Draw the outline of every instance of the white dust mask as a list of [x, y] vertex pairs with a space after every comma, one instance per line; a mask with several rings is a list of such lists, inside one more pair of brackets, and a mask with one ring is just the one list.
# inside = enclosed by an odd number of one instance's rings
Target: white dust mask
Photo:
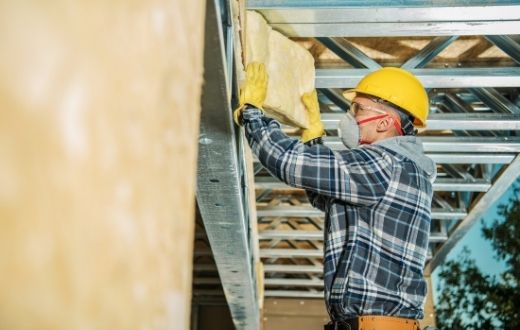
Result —
[[351, 149], [355, 148], [359, 146], [360, 134], [360, 130], [357, 122], [355, 118], [349, 110], [342, 118], [339, 123], [338, 130], [338, 134], [343, 143], [347, 148]]
[[350, 110], [342, 118], [339, 123], [338, 134], [343, 143], [347, 148], [352, 149], [357, 147], [361, 144], [370, 144], [370, 142], [365, 141], [361, 141], [360, 130], [359, 126], [374, 121], [385, 117], [389, 115], [385, 113], [367, 118], [358, 122]]

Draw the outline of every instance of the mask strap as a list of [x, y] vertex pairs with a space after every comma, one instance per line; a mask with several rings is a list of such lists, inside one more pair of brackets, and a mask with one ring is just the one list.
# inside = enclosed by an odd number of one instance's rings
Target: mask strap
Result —
[[389, 116], [394, 119], [394, 126], [399, 134], [402, 136], [404, 136], [404, 132], [403, 132], [401, 127], [400, 120], [398, 120], [389, 114], [381, 114], [383, 115], [379, 115], [362, 120], [357, 122], [358, 125], [361, 125], [366, 123], [372, 121], [384, 118], [384, 117]]
[[[373, 121], [384, 118], [388, 116], [392, 117], [394, 120], [394, 126], [398, 132], [401, 136], [404, 136], [404, 133], [401, 128], [400, 121], [397, 120], [392, 116], [388, 114], [382, 114], [380, 115], [375, 116], [359, 121], [357, 121], [357, 124], [360, 125]], [[359, 141], [360, 146], [361, 145], [366, 144], [370, 144], [369, 142], [361, 139]]]
[[365, 124], [365, 123], [380, 119], [384, 118], [390, 115], [386, 114], [381, 114], [383, 115], [379, 115], [371, 117], [368, 118], [360, 121], [357, 121], [357, 124], [360, 125]]

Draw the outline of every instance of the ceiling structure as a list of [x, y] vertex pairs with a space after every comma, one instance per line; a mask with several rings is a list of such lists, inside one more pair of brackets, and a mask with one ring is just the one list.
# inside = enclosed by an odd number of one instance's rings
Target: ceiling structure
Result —
[[[336, 129], [339, 119], [349, 106], [340, 91], [353, 87], [367, 73], [382, 66], [404, 67], [416, 74], [428, 90], [431, 106], [427, 129], [420, 132], [426, 154], [438, 163], [438, 176], [435, 182], [429, 255], [426, 273], [430, 272], [441, 263], [452, 248], [520, 174], [520, 38], [520, 2], [495, 0], [491, 6], [484, 1], [435, 1], [435, 7], [432, 1], [373, 1], [368, 8], [365, 1], [337, 1], [249, 0], [246, 7], [259, 11], [273, 27], [292, 38], [310, 51], [316, 62], [316, 80], [323, 120], [327, 131], [325, 144], [334, 149], [343, 148]], [[211, 29], [210, 34], [221, 49], [221, 59], [216, 62], [214, 50], [207, 60], [207, 66], [219, 68], [212, 81], [226, 81], [226, 86], [218, 99], [211, 95], [203, 106], [199, 160], [198, 204], [207, 235], [197, 235], [206, 245], [195, 255], [194, 292], [198, 297], [215, 297], [224, 293], [237, 328], [255, 328], [259, 295], [256, 259], [260, 258], [263, 264], [263, 293], [275, 297], [322, 298], [323, 214], [310, 206], [303, 190], [291, 188], [271, 177], [257, 161], [250, 165], [254, 174], [255, 200], [248, 199], [247, 188], [253, 184], [246, 160], [241, 132], [234, 129], [231, 121], [232, 97], [237, 93], [233, 69], [233, 20], [227, 1], [207, 1], [220, 7], [221, 17], [214, 16], [221, 33]], [[214, 255], [215, 264], [205, 258]], [[223, 147], [216, 153], [215, 144]], [[287, 128], [289, 135], [298, 133]], [[211, 111], [213, 117], [203, 116]]]

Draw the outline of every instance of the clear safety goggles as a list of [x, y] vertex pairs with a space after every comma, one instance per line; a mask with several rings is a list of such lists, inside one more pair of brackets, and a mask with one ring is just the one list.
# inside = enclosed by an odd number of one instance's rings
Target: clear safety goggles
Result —
[[398, 115], [391, 112], [387, 112], [372, 106], [362, 105], [356, 102], [352, 102], [349, 110], [355, 118], [358, 114], [362, 115], [364, 111], [369, 110], [380, 114], [357, 122], [360, 125], [365, 124], [365, 123], [376, 120], [381, 119], [387, 116], [391, 117], [393, 119], [393, 123], [395, 128], [402, 137], [404, 133], [401, 127], [401, 121]]
[[390, 114], [382, 110], [375, 107], [366, 105], [362, 105], [356, 102], [352, 102], [349, 111], [355, 116], [358, 114], [363, 114], [363, 111], [369, 110], [380, 114], [384, 114], [392, 116]]

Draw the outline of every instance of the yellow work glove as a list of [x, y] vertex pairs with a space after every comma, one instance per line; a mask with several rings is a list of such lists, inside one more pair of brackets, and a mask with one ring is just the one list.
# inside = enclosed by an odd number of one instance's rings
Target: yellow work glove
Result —
[[306, 93], [302, 95], [301, 99], [307, 110], [309, 118], [309, 126], [307, 129], [303, 129], [301, 136], [301, 139], [304, 143], [319, 137], [323, 136], [325, 132], [324, 127], [321, 121], [319, 104], [316, 90], [311, 91], [313, 92]]
[[268, 77], [265, 67], [263, 63], [254, 62], [247, 65], [246, 72], [246, 82], [244, 86], [240, 91], [239, 106], [234, 112], [234, 120], [237, 125], [241, 125], [241, 117], [243, 108], [247, 104], [251, 105], [259, 109], [263, 110], [262, 107], [266, 97]]

